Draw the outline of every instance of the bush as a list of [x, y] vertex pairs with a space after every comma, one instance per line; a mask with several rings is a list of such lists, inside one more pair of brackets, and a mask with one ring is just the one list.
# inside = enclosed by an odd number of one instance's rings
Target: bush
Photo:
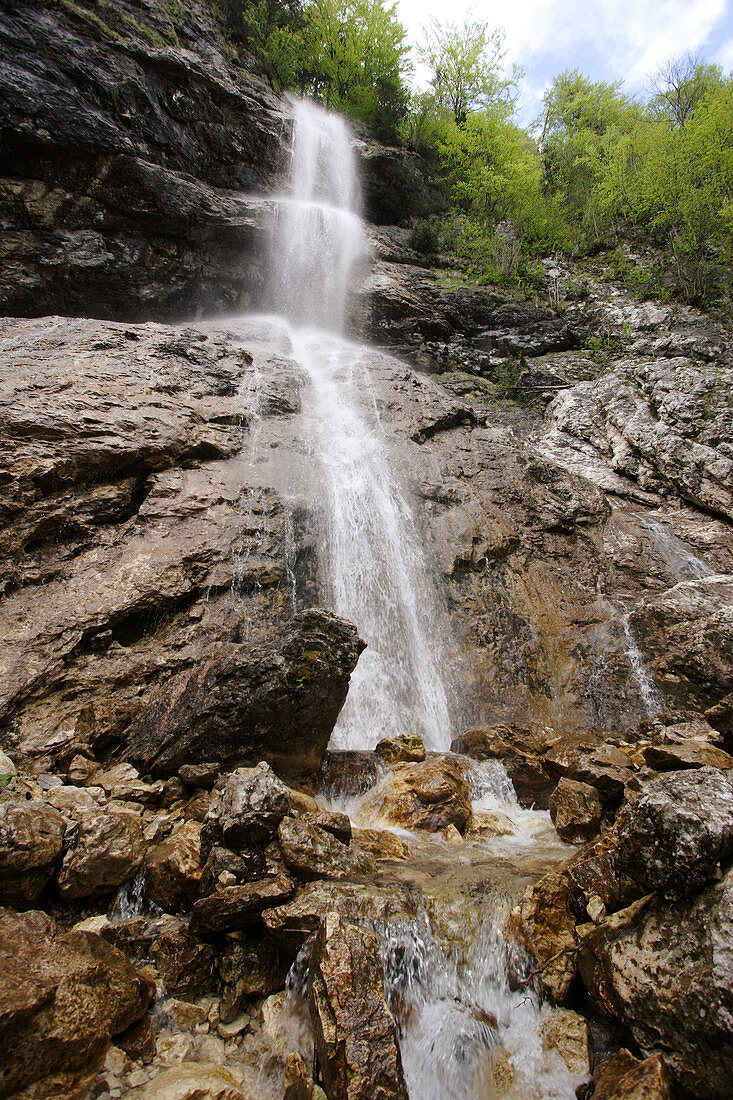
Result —
[[408, 248], [425, 255], [434, 255], [438, 253], [440, 249], [440, 239], [437, 230], [433, 224], [426, 220], [422, 220], [415, 223], [408, 237]]

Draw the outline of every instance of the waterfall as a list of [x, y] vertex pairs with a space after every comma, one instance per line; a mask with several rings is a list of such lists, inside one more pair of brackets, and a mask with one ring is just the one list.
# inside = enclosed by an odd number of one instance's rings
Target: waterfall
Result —
[[451, 739], [450, 716], [442, 674], [446, 664], [441, 648], [440, 606], [425, 563], [420, 537], [404, 489], [391, 465], [388, 442], [379, 420], [370, 367], [381, 358], [374, 350], [349, 342], [342, 336], [355, 266], [365, 255], [365, 234], [358, 211], [359, 193], [355, 156], [344, 120], [309, 102], [297, 102], [295, 108], [290, 193], [275, 201], [276, 214], [268, 267], [268, 307], [286, 323], [292, 355], [310, 380], [302, 401], [312, 444], [322, 471], [320, 571], [321, 600], [335, 612], [354, 622], [367, 645], [352, 678], [348, 699], [331, 740], [334, 748], [372, 748], [380, 738], [418, 731], [430, 749], [448, 749]]

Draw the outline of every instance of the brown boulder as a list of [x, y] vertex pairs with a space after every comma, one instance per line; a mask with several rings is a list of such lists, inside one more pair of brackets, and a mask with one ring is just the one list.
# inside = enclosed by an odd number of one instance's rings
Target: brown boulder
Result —
[[248, 931], [247, 936], [228, 943], [219, 961], [218, 969], [222, 983], [222, 989], [219, 1011], [220, 1020], [226, 1024], [232, 1021], [246, 1000], [265, 998], [284, 989], [287, 973], [293, 958], [266, 935], [257, 935], [256, 930]]
[[568, 883], [562, 872], [552, 871], [528, 887], [518, 907], [513, 911], [508, 930], [528, 948], [535, 960], [538, 980], [544, 995], [561, 1004], [566, 998], [576, 971], [576, 954], [575, 919], [571, 910]]
[[44, 913], [32, 912], [23, 915], [0, 909], [0, 1094], [5, 1096], [35, 1084], [41, 1095], [43, 1079], [61, 1079], [58, 1091], [72, 1090], [75, 1079], [95, 1072], [102, 1063], [111, 1037], [124, 1031], [142, 1016], [155, 989], [120, 952], [96, 935], [83, 932], [63, 933]]
[[58, 881], [62, 896], [71, 899], [101, 895], [114, 889], [135, 876], [142, 865], [145, 854], [145, 841], [141, 829], [131, 814], [88, 813], [70, 828], [67, 839], [71, 839], [73, 845], [64, 857]]
[[601, 1064], [594, 1077], [593, 1100], [671, 1100], [671, 1091], [669, 1077], [663, 1055], [656, 1054], [644, 1060], [640, 1060], [634, 1057], [625, 1049], [621, 1049]]
[[152, 693], [147, 706], [127, 731], [123, 755], [147, 772], [163, 776], [175, 775], [182, 765], [212, 758], [222, 765], [233, 766], [266, 760], [282, 774], [295, 775], [317, 772], [349, 687], [349, 678], [364, 647], [353, 625], [324, 610], [313, 608], [294, 615], [268, 641], [253, 649], [230, 645], [224, 653], [201, 663], [193, 672], [175, 675]]
[[445, 755], [434, 755], [419, 763], [398, 765], [384, 780], [375, 796], [381, 799], [380, 814], [388, 823], [410, 829], [438, 832], [453, 824], [462, 834], [471, 815], [469, 788], [455, 760]]
[[384, 977], [378, 942], [374, 934], [344, 921], [332, 911], [322, 921], [312, 949], [309, 983], [309, 1008], [315, 1035], [315, 1044], [325, 1090], [328, 1096], [342, 1100], [407, 1100], [408, 1096], [404, 1080], [395, 1022], [388, 1009], [383, 988]]
[[604, 808], [616, 806], [623, 798], [626, 784], [633, 776], [631, 755], [614, 745], [600, 740], [596, 735], [589, 733], [577, 733], [564, 737], [553, 745], [544, 758], [544, 763], [548, 771], [559, 779], [566, 778], [591, 785], [597, 790]]
[[418, 734], [413, 733], [390, 739], [382, 739], [376, 746], [376, 752], [386, 764], [393, 764], [407, 762], [419, 762], [425, 759], [426, 753], [424, 743]]
[[364, 852], [352, 849], [330, 833], [303, 819], [284, 818], [279, 827], [279, 835], [283, 858], [288, 868], [301, 878], [307, 879], [322, 878], [339, 879], [375, 873], [375, 865], [372, 857]]
[[265, 911], [262, 915], [263, 924], [275, 940], [295, 953], [308, 936], [318, 929], [323, 913], [336, 910], [345, 921], [369, 921], [384, 925], [390, 922], [406, 922], [415, 920], [417, 915], [415, 900], [408, 887], [390, 883], [385, 885], [328, 880], [317, 880], [304, 885], [291, 901], [282, 906]]
[[148, 895], [156, 905], [168, 912], [174, 912], [191, 906], [199, 895], [202, 868], [200, 862], [200, 827], [196, 821], [186, 821], [176, 825], [168, 837], [148, 851], [146, 859], [146, 880]]
[[43, 888], [51, 878], [62, 853], [66, 823], [60, 812], [40, 800], [18, 801], [6, 796], [0, 802], [0, 902], [25, 909], [37, 900]]
[[589, 840], [598, 833], [601, 822], [601, 801], [595, 788], [587, 784], [567, 779], [561, 779], [550, 799], [549, 807], [551, 819], [560, 838], [570, 844], [581, 844]]
[[290, 879], [282, 877], [275, 879], [269, 879], [226, 887], [205, 898], [199, 899], [194, 905], [191, 929], [193, 933], [208, 935], [238, 930], [256, 923], [265, 909], [284, 903], [293, 894], [294, 886]]
[[135, 1100], [244, 1100], [241, 1078], [228, 1068], [214, 1063], [196, 1062], [182, 1062], [159, 1073], [146, 1085], [134, 1092]]

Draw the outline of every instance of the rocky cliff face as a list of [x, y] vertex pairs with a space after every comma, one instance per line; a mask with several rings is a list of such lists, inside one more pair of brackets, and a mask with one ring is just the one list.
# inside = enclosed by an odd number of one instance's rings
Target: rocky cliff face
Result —
[[0, 103], [2, 107], [2, 172], [0, 176], [0, 215], [2, 222], [0, 309], [4, 314], [41, 315], [52, 312], [113, 318], [174, 319], [222, 309], [248, 307], [260, 283], [255, 242], [267, 217], [267, 207], [246, 198], [270, 192], [284, 169], [288, 120], [270, 87], [230, 52], [211, 7], [206, 1], [170, 5], [158, 0], [112, 0], [102, 4], [86, 0], [18, 1], [0, 10]]

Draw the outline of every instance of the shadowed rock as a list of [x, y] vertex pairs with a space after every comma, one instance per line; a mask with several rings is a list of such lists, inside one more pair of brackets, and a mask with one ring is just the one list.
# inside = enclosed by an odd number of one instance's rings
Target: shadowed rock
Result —
[[128, 731], [122, 755], [155, 775], [175, 775], [182, 764], [213, 756], [218, 763], [229, 766], [266, 760], [281, 774], [303, 774], [317, 771], [348, 690], [349, 677], [364, 646], [351, 624], [325, 611], [313, 609], [296, 614], [270, 641], [253, 650], [231, 646], [225, 654], [205, 662], [192, 674], [174, 677], [154, 694], [145, 710]]
[[63, 933], [45, 913], [33, 912], [22, 915], [0, 908], [0, 1092], [5, 1096], [38, 1082], [37, 1095], [50, 1095], [40, 1086], [44, 1079], [56, 1082], [54, 1095], [72, 1093], [74, 1085], [93, 1074], [100, 1066], [112, 1036], [122, 1032], [143, 1015], [155, 987], [138, 972], [119, 951], [94, 934], [82, 932]]

